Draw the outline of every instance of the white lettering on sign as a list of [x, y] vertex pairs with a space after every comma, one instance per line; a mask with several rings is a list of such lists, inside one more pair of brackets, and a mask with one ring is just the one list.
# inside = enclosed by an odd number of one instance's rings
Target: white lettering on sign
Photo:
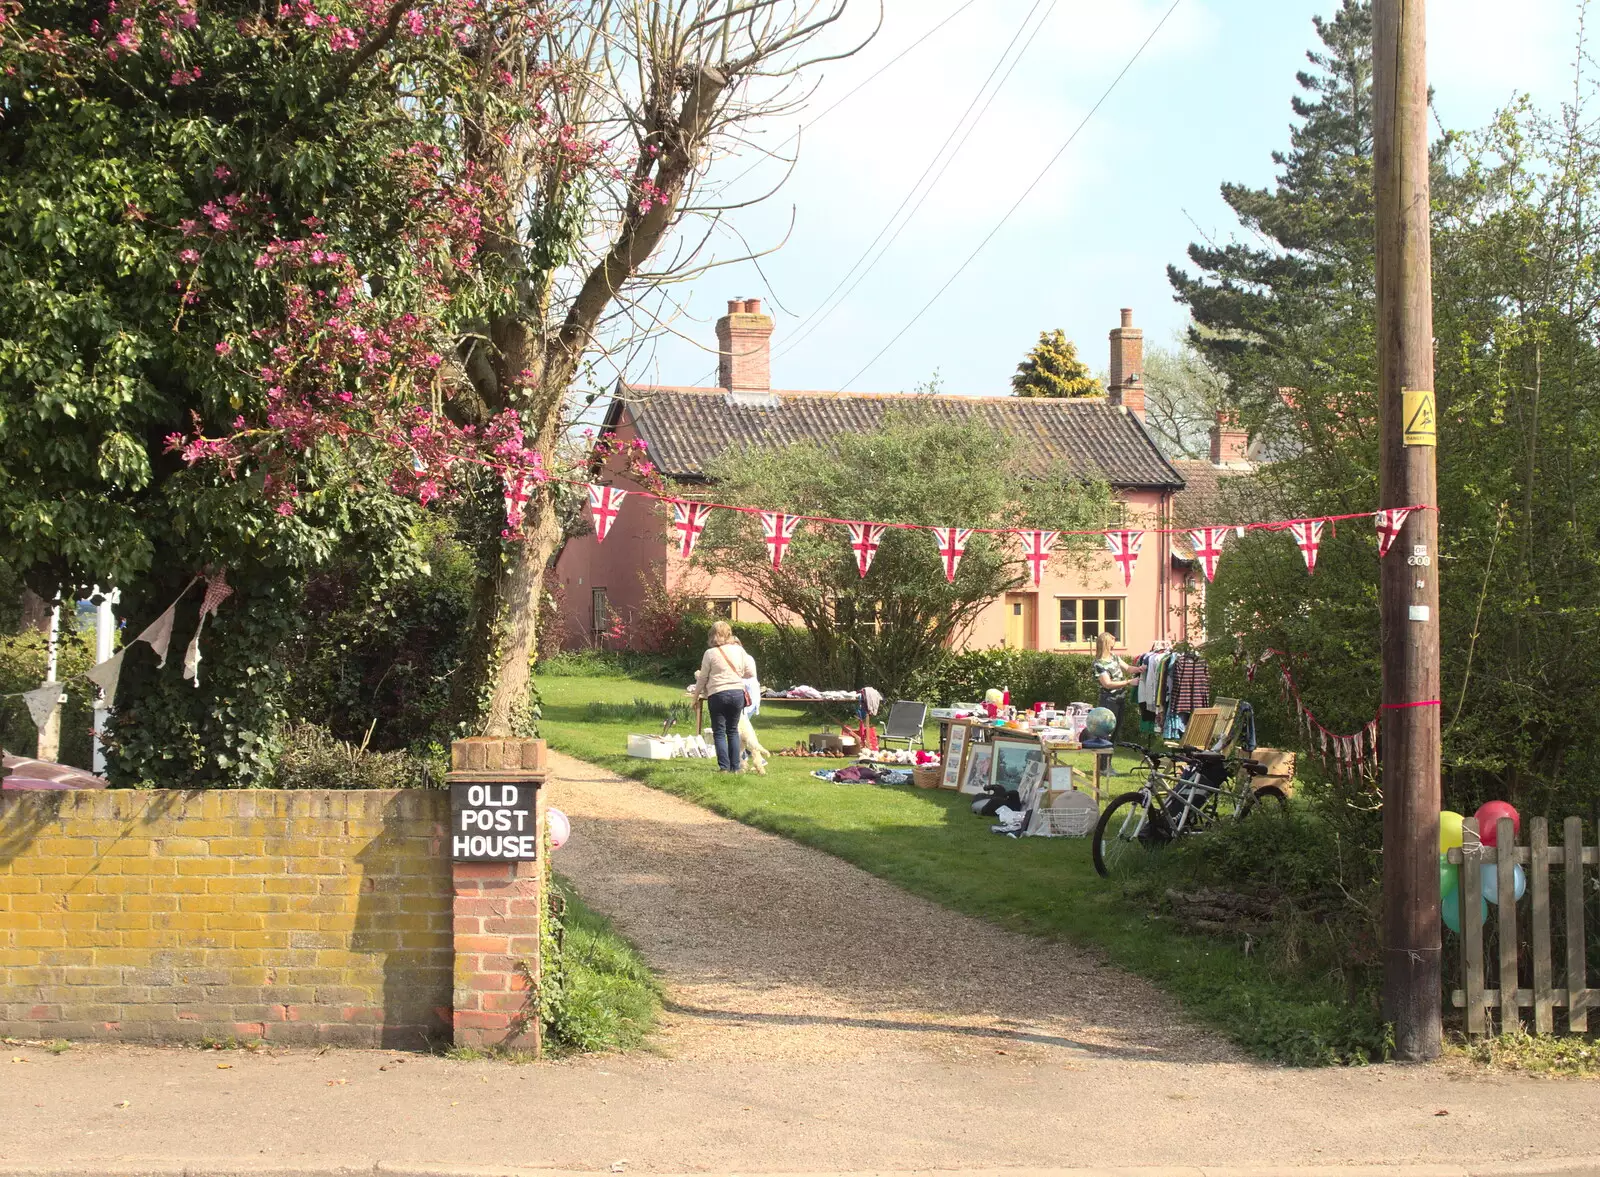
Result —
[[537, 786], [531, 783], [523, 784], [492, 782], [465, 784], [459, 783], [452, 785], [452, 808], [451, 855], [457, 861], [523, 861], [537, 859], [539, 849], [535, 803]]

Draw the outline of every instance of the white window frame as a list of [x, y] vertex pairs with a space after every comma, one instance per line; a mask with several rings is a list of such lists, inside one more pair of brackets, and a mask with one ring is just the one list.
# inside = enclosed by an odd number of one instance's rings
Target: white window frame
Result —
[[[1104, 604], [1115, 601], [1118, 605], [1118, 617], [1115, 623], [1117, 632], [1114, 649], [1126, 649], [1128, 612], [1126, 596], [1083, 596], [1062, 594], [1055, 597], [1057, 605], [1053, 631], [1056, 649], [1093, 649], [1099, 632], [1105, 627]], [[1073, 640], [1064, 640], [1061, 636], [1061, 603], [1069, 601], [1076, 605], [1074, 625], [1079, 636]], [[1082, 632], [1085, 621], [1083, 614], [1083, 606], [1087, 601], [1096, 604], [1096, 634], [1084, 637]]]

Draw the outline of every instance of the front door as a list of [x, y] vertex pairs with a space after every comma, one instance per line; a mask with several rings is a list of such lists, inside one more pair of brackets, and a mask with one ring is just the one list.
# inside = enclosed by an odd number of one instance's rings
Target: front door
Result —
[[1015, 594], [1008, 594], [1005, 600], [1006, 626], [1005, 645], [1010, 648], [1029, 649], [1036, 648], [1036, 596], [1032, 594]]

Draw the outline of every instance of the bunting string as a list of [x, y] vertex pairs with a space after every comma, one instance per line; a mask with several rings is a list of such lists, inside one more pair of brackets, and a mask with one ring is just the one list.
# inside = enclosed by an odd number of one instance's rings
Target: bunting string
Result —
[[[109, 658], [70, 678], [83, 678], [104, 693], [106, 707], [114, 703], [124, 659], [132, 645], [144, 641], [158, 657], [157, 669], [164, 668], [174, 625], [177, 603], [204, 578], [206, 587], [201, 606], [198, 626], [186, 652], [183, 678], [194, 680], [198, 687], [199, 640], [206, 618], [216, 611], [233, 590], [226, 582], [226, 569], [204, 577], [196, 576], [189, 581], [164, 611], [139, 634]], [[0, 699], [22, 698], [36, 727], [42, 731], [65, 688], [65, 682], [53, 681], [25, 691], [0, 694]]]
[[[1378, 714], [1355, 733], [1341, 734], [1323, 724], [1305, 704], [1289, 664], [1289, 656], [1285, 651], [1268, 647], [1255, 662], [1263, 663], [1274, 657], [1280, 658], [1280, 688], [1285, 700], [1292, 700], [1298, 726], [1304, 733], [1304, 743], [1325, 765], [1332, 761], [1336, 772], [1345, 780], [1358, 779], [1369, 768], [1375, 769], [1378, 763], [1378, 743], [1379, 719]], [[1253, 680], [1254, 663], [1250, 673]]]

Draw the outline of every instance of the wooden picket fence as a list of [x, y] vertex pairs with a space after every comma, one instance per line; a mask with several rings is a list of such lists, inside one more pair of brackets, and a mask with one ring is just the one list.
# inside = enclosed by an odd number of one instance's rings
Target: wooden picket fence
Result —
[[[1528, 821], [1528, 845], [1516, 846], [1512, 820], [1503, 817], [1497, 824], [1496, 847], [1480, 845], [1476, 820], [1465, 820], [1463, 846], [1448, 851], [1447, 860], [1460, 866], [1457, 894], [1446, 901], [1461, 903], [1461, 971], [1464, 988], [1452, 991], [1452, 1005], [1466, 1010], [1466, 1029], [1473, 1036], [1495, 1032], [1493, 1013], [1497, 1008], [1499, 1033], [1524, 1026], [1521, 1010], [1532, 1008], [1534, 1033], [1553, 1034], [1555, 1009], [1565, 1008], [1568, 1032], [1587, 1032], [1589, 1010], [1600, 1012], [1600, 988], [1587, 987], [1584, 866], [1600, 866], [1600, 847], [1582, 845], [1582, 820], [1575, 816], [1564, 819], [1561, 844], [1550, 845], [1548, 823], [1543, 817]], [[1566, 985], [1554, 986], [1550, 868], [1562, 868], [1562, 916]], [[1514, 865], [1522, 864], [1526, 877], [1529, 986], [1523, 987], [1519, 974], [1519, 904], [1514, 901]], [[1496, 988], [1486, 987], [1484, 930], [1492, 920], [1497, 928]], [[1500, 902], [1491, 905], [1489, 919], [1479, 922], [1485, 869], [1495, 871]]]

